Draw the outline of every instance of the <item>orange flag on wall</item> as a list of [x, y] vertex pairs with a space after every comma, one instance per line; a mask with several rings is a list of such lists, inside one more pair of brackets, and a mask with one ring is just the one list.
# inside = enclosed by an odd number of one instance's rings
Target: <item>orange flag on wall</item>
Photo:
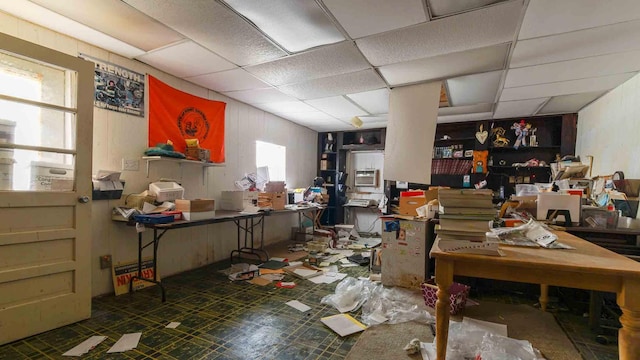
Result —
[[160, 143], [165, 143], [170, 139], [173, 143], [175, 151], [184, 153], [186, 146], [185, 139], [198, 139], [201, 148], [210, 150], [210, 161], [218, 163], [224, 162], [224, 135], [225, 111], [226, 103], [218, 101], [209, 100], [189, 94], [173, 88], [148, 74], [149, 82], [149, 146], [153, 147]]

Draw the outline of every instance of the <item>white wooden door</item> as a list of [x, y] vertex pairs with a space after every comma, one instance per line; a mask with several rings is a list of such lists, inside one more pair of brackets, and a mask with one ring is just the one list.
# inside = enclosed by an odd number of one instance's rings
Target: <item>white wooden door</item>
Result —
[[90, 317], [91, 307], [90, 235], [91, 231], [91, 162], [93, 107], [92, 103], [94, 72], [92, 63], [0, 33], [0, 345]]

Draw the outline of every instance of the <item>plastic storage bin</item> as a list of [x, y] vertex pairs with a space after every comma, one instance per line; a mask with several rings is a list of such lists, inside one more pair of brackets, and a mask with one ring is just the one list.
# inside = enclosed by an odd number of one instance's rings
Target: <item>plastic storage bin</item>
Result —
[[154, 182], [149, 185], [149, 193], [156, 196], [156, 201], [161, 202], [168, 201], [172, 201], [176, 199], [182, 199], [184, 192], [184, 188], [178, 184], [174, 182]]

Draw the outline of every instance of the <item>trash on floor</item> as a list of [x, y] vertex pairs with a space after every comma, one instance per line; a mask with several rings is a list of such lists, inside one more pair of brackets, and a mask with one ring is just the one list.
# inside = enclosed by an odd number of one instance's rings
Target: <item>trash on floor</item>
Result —
[[365, 330], [367, 327], [363, 324], [358, 321], [354, 318], [347, 314], [339, 314], [335, 315], [321, 318], [321, 322], [343, 337], [351, 334]]
[[171, 322], [164, 327], [166, 328], [174, 329], [177, 328], [180, 324], [180, 322]]
[[[539, 351], [535, 350], [529, 341], [513, 339], [506, 336], [507, 332], [506, 325], [499, 324], [473, 319], [465, 318], [460, 322], [451, 321], [449, 326], [447, 346], [447, 359], [460, 360], [471, 358], [480, 360], [501, 359], [536, 360], [544, 359]], [[421, 353], [424, 360], [436, 360], [435, 343], [421, 343]]]
[[66, 356], [74, 356], [78, 357], [87, 353], [98, 345], [108, 337], [105, 336], [92, 336], [78, 345], [66, 352], [61, 355]]
[[136, 333], [131, 333], [122, 335], [122, 337], [106, 352], [108, 353], [123, 352], [131, 350], [137, 347], [139, 341], [142, 334], [140, 331]]
[[285, 303], [285, 304], [293, 308], [302, 312], [305, 312], [311, 309], [309, 306], [297, 300], [292, 300]]
[[275, 286], [281, 288], [293, 288], [296, 286], [295, 282], [282, 282], [280, 281], [276, 283]]
[[259, 269], [256, 265], [244, 263], [241, 263], [232, 265], [229, 269], [222, 271], [228, 274], [228, 278], [232, 281], [247, 280], [253, 279], [255, 277], [259, 276]]
[[246, 281], [249, 283], [260, 286], [265, 286], [271, 284], [272, 280], [265, 276], [258, 276]]

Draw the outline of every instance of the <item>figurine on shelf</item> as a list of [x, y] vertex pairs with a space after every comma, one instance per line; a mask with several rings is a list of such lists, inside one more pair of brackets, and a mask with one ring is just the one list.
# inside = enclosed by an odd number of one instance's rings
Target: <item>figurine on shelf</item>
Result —
[[526, 124], [524, 118], [519, 122], [514, 123], [511, 127], [515, 132], [516, 140], [514, 144], [514, 148], [517, 149], [521, 146], [525, 147], [527, 146], [526, 137], [528, 135], [531, 128], [531, 124], [527, 123]]
[[327, 138], [325, 144], [325, 152], [332, 152], [334, 151], [333, 148], [335, 141], [335, 140], [333, 137], [332, 133], [328, 133], [327, 136]]
[[531, 134], [529, 140], [529, 146], [533, 147], [537, 147], [538, 146], [537, 137], [535, 134], [537, 130], [537, 128], [533, 128], [529, 130]]
[[495, 136], [495, 140], [493, 142], [494, 147], [501, 147], [508, 146], [510, 140], [505, 137], [504, 138], [505, 131], [506, 132], [504, 128], [500, 127], [496, 127], [491, 129], [492, 136]]

